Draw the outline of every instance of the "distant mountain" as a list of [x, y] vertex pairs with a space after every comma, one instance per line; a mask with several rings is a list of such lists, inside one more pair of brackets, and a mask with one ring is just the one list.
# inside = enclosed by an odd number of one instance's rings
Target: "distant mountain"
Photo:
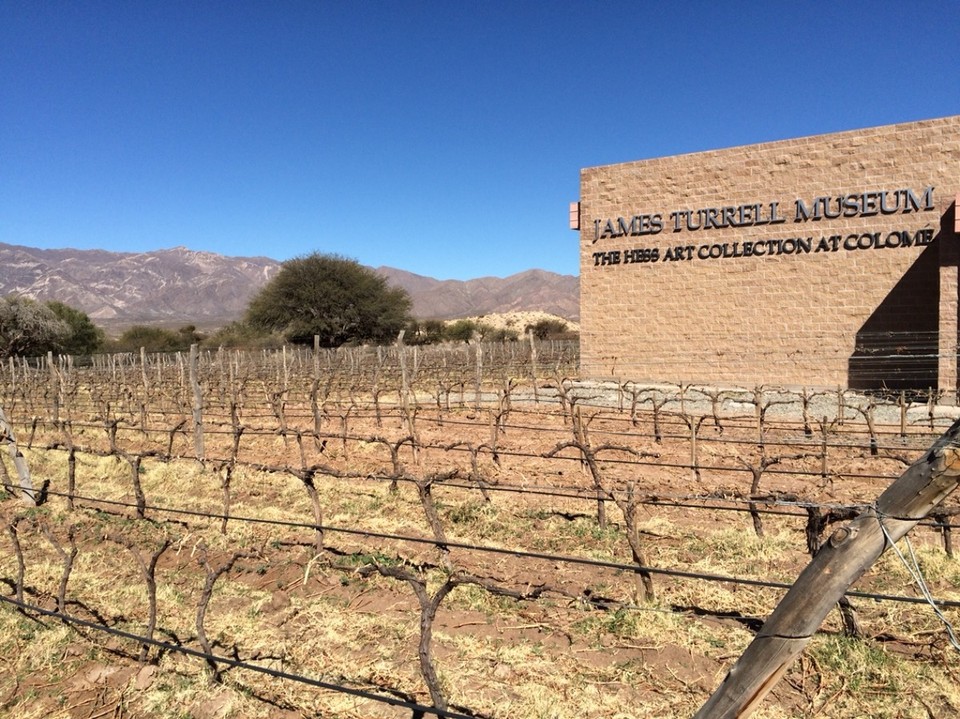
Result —
[[16, 293], [42, 300], [58, 300], [84, 311], [98, 324], [109, 328], [145, 323], [216, 325], [234, 320], [241, 315], [251, 295], [276, 273], [280, 263], [267, 258], [233, 258], [205, 252], [195, 252], [182, 247], [145, 253], [123, 253], [94, 250], [59, 249], [47, 250], [0, 244], [0, 295]]
[[[135, 324], [159, 324], [174, 326], [192, 323], [202, 327], [215, 327], [240, 318], [253, 294], [277, 272], [281, 263], [265, 257], [242, 258], [192, 251], [182, 247], [143, 253], [129, 253], [67, 249], [46, 250], [0, 243], [0, 296], [16, 293], [42, 300], [57, 300], [85, 311], [96, 323], [109, 329], [118, 329]], [[535, 269], [501, 279], [489, 277], [465, 281], [435, 279], [392, 268], [380, 267], [376, 271], [411, 294], [416, 317], [441, 319], [520, 310], [542, 310], [573, 320], [579, 320], [579, 279]]]
[[413, 312], [417, 317], [442, 319], [517, 311], [540, 310], [575, 321], [579, 321], [579, 279], [575, 276], [557, 274], [538, 269], [528, 270], [505, 278], [487, 277], [464, 281], [454, 280], [439, 280], [388, 267], [380, 267], [375, 270], [388, 279], [390, 283], [404, 288], [410, 293], [414, 305]]

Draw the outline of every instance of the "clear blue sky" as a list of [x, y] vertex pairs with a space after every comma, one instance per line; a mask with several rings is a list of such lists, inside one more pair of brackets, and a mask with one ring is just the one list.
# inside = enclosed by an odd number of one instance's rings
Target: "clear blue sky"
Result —
[[67, 247], [138, 251], [178, 246], [238, 256], [264, 255], [281, 260], [313, 251], [337, 252], [373, 266], [384, 264], [443, 279], [507, 275], [534, 267], [570, 274], [578, 273], [577, 235], [567, 228], [567, 205], [578, 198], [581, 167], [950, 115], [960, 113], [960, 3], [955, 0], [844, 2], [457, 2], [232, 0], [228, 2], [0, 0], [0, 242], [47, 248]]

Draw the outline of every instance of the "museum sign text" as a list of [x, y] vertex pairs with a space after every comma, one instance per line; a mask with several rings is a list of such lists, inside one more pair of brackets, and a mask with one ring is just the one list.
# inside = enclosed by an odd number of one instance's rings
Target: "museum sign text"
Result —
[[[717, 229], [772, 226], [783, 225], [789, 221], [799, 223], [909, 214], [934, 210], [934, 187], [930, 186], [918, 194], [909, 188], [863, 192], [795, 200], [791, 208], [776, 201], [694, 209], [680, 209], [667, 213], [635, 214], [629, 217], [594, 221], [593, 243], [604, 240], [658, 235], [663, 232], [688, 233]], [[924, 246], [933, 242], [934, 229], [926, 227], [918, 229], [897, 229], [887, 232], [826, 234], [718, 243], [675, 243], [667, 247], [650, 247], [592, 252], [595, 266], [750, 257], [755, 257]]]

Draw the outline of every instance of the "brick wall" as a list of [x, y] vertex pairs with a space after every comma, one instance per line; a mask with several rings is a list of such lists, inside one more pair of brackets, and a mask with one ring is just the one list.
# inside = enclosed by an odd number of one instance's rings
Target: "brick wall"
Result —
[[[957, 303], [956, 220], [953, 207], [960, 185], [960, 118], [948, 118], [592, 168], [581, 171], [580, 235], [581, 251], [581, 369], [584, 377], [712, 383], [911, 388], [956, 388]], [[828, 197], [817, 219], [813, 205], [817, 197]]]

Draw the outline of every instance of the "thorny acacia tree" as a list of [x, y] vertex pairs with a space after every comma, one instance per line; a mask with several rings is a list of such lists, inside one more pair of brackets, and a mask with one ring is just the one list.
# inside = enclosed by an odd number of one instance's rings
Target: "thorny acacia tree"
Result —
[[63, 303], [58, 301], [48, 301], [46, 304], [53, 314], [67, 325], [68, 333], [62, 340], [56, 349], [63, 354], [76, 355], [89, 355], [103, 349], [106, 339], [104, 331], [93, 323], [86, 313]]
[[70, 329], [66, 322], [60, 319], [48, 306], [29, 298], [17, 296], [0, 298], [0, 358], [17, 355], [36, 356], [56, 349], [70, 335]]
[[247, 310], [247, 323], [259, 329], [281, 333], [289, 342], [312, 344], [314, 335], [319, 336], [321, 345], [331, 347], [358, 341], [388, 341], [410, 322], [411, 299], [403, 289], [388, 286], [384, 278], [355, 261], [336, 255], [314, 253], [284, 262], [278, 273], [251, 301]]

